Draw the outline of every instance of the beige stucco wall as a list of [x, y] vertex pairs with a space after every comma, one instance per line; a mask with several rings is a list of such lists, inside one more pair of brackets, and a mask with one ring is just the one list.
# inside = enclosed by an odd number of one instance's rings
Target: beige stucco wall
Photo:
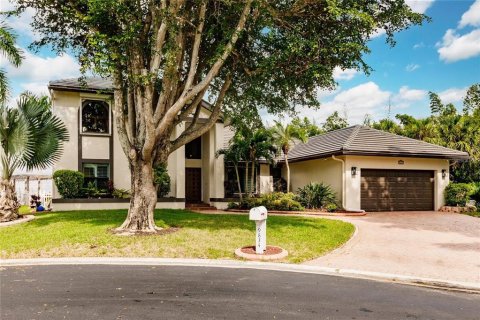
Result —
[[109, 146], [110, 145], [109, 141], [109, 137], [99, 136], [85, 136], [81, 138], [82, 148], [82, 159], [101, 159], [108, 160], [110, 155]]
[[[416, 170], [434, 170], [434, 209], [437, 210], [444, 204], [444, 199], [443, 194], [445, 189], [449, 182], [449, 161], [444, 159], [411, 158], [393, 157], [354, 156], [347, 156], [345, 162], [346, 192], [346, 208], [351, 209], [360, 209], [361, 169], [383, 169]], [[355, 177], [351, 176], [351, 167], [357, 167], [357, 173]], [[442, 169], [447, 170], [446, 178], [442, 178]], [[399, 164], [399, 160], [403, 160], [403, 165]]]
[[[80, 104], [80, 97], [78, 93], [59, 91], [55, 91], [53, 95], [52, 94], [53, 110], [54, 114], [58, 116], [66, 125], [69, 133], [69, 141], [64, 144], [64, 151], [61, 157], [54, 165], [53, 172], [63, 169], [78, 170], [78, 112]], [[60, 196], [55, 185], [53, 185], [53, 198], [59, 198]]]
[[[312, 182], [322, 182], [331, 186], [334, 191], [336, 192], [338, 200], [340, 201], [342, 196], [341, 163], [329, 158], [325, 159], [318, 159], [299, 162], [290, 163], [290, 190], [295, 193], [300, 188]], [[286, 167], [285, 164], [282, 168], [282, 177], [286, 180]]]
[[[171, 154], [168, 160], [167, 169], [171, 179], [171, 190], [168, 197], [185, 198], [185, 167], [201, 167], [203, 172], [203, 185], [202, 196], [205, 202], [209, 202], [209, 198], [224, 198], [224, 192], [223, 182], [224, 176], [223, 157], [215, 158], [215, 152], [223, 147], [223, 123], [216, 123], [213, 128], [202, 137], [202, 160], [185, 160], [185, 147], [181, 147]], [[65, 144], [65, 151], [60, 159], [54, 166], [53, 171], [61, 169], [78, 170], [79, 135], [79, 109], [83, 99], [103, 99], [110, 103], [109, 96], [56, 90], [52, 94], [54, 112], [67, 126], [70, 137], [69, 141]], [[113, 180], [116, 188], [130, 189], [131, 179], [128, 161], [119, 140], [114, 119], [112, 119], [113, 149]], [[82, 159], [109, 159], [110, 153], [108, 136], [89, 136], [82, 136]], [[172, 138], [178, 137], [183, 131], [186, 123], [180, 123], [172, 134]], [[208, 110], [204, 109], [200, 115], [201, 119], [209, 116]], [[61, 198], [54, 185], [53, 192], [53, 198]]]

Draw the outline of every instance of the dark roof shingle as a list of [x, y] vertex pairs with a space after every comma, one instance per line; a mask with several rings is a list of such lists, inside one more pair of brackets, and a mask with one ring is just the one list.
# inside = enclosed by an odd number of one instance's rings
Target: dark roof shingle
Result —
[[328, 157], [332, 155], [360, 155], [393, 156], [418, 157], [431, 158], [456, 159], [460, 160], [469, 158], [468, 153], [440, 146], [374, 129], [366, 126], [357, 125], [350, 127], [337, 130], [324, 134], [310, 138], [307, 143], [296, 145], [289, 154], [289, 161], [294, 162], [309, 159]]
[[63, 79], [58, 80], [50, 81], [48, 87], [49, 89], [66, 90], [87, 92], [108, 91], [113, 91], [113, 85], [112, 80], [108, 79], [101, 78], [95, 77], [87, 77], [82, 79], [77, 78]]

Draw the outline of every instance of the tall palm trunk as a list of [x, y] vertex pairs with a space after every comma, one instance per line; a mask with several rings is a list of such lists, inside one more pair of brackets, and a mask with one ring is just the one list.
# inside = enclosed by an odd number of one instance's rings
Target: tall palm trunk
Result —
[[0, 182], [0, 190], [1, 194], [0, 199], [0, 222], [6, 222], [14, 220], [18, 218], [19, 203], [18, 203], [14, 187], [9, 179], [2, 179]]
[[236, 163], [234, 166], [236, 174], [238, 190], [239, 192], [240, 202], [244, 201], [243, 200], [242, 190], [241, 188], [240, 177], [239, 173], [238, 166]]
[[247, 161], [245, 161], [245, 182], [244, 184], [245, 188], [245, 192], [248, 196], [249, 195], [249, 191], [248, 188], [249, 190], [248, 176], [249, 162]]
[[250, 189], [252, 196], [255, 192], [255, 170], [256, 166], [255, 165], [255, 161], [252, 161], [252, 169], [251, 174]]
[[288, 159], [288, 153], [284, 153], [284, 158], [287, 171], [287, 193], [291, 192], [290, 191], [290, 171]]

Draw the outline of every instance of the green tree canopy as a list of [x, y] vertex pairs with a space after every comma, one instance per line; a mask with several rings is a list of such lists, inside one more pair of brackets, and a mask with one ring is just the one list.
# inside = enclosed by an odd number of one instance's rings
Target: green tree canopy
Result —
[[[19, 11], [34, 7], [33, 27], [43, 36], [33, 46], [50, 45], [59, 52], [71, 50], [76, 53], [83, 68], [112, 78], [114, 82], [114, 111], [119, 139], [130, 164], [132, 176], [132, 192], [131, 205], [127, 219], [120, 229], [129, 232], [155, 232], [153, 213], [156, 202], [152, 175], [154, 164], [166, 163], [170, 153], [205, 133], [214, 125], [221, 112], [242, 115], [256, 114], [259, 107], [273, 113], [293, 110], [298, 106], [318, 106], [316, 92], [318, 88], [332, 88], [335, 84], [332, 74], [335, 67], [357, 69], [367, 73], [371, 70], [362, 57], [369, 52], [368, 44], [370, 37], [380, 28], [386, 31], [387, 43], [394, 44], [393, 34], [412, 25], [420, 25], [426, 16], [413, 12], [404, 0], [363, 0], [349, 1], [329, 0], [303, 1], [293, 0], [280, 1], [260, 0], [164, 0], [129, 1], [107, 0], [16, 0]], [[202, 99], [207, 92], [212, 98], [211, 117], [203, 123], [197, 122]], [[193, 114], [193, 118], [182, 133], [173, 139], [173, 130]]]

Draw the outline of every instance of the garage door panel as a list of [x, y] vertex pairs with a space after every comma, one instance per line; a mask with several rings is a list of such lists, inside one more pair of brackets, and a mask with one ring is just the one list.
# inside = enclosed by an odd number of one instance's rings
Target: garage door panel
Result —
[[422, 210], [433, 210], [433, 202], [434, 186], [433, 171], [398, 170], [361, 169], [361, 208], [367, 211], [399, 211]]

